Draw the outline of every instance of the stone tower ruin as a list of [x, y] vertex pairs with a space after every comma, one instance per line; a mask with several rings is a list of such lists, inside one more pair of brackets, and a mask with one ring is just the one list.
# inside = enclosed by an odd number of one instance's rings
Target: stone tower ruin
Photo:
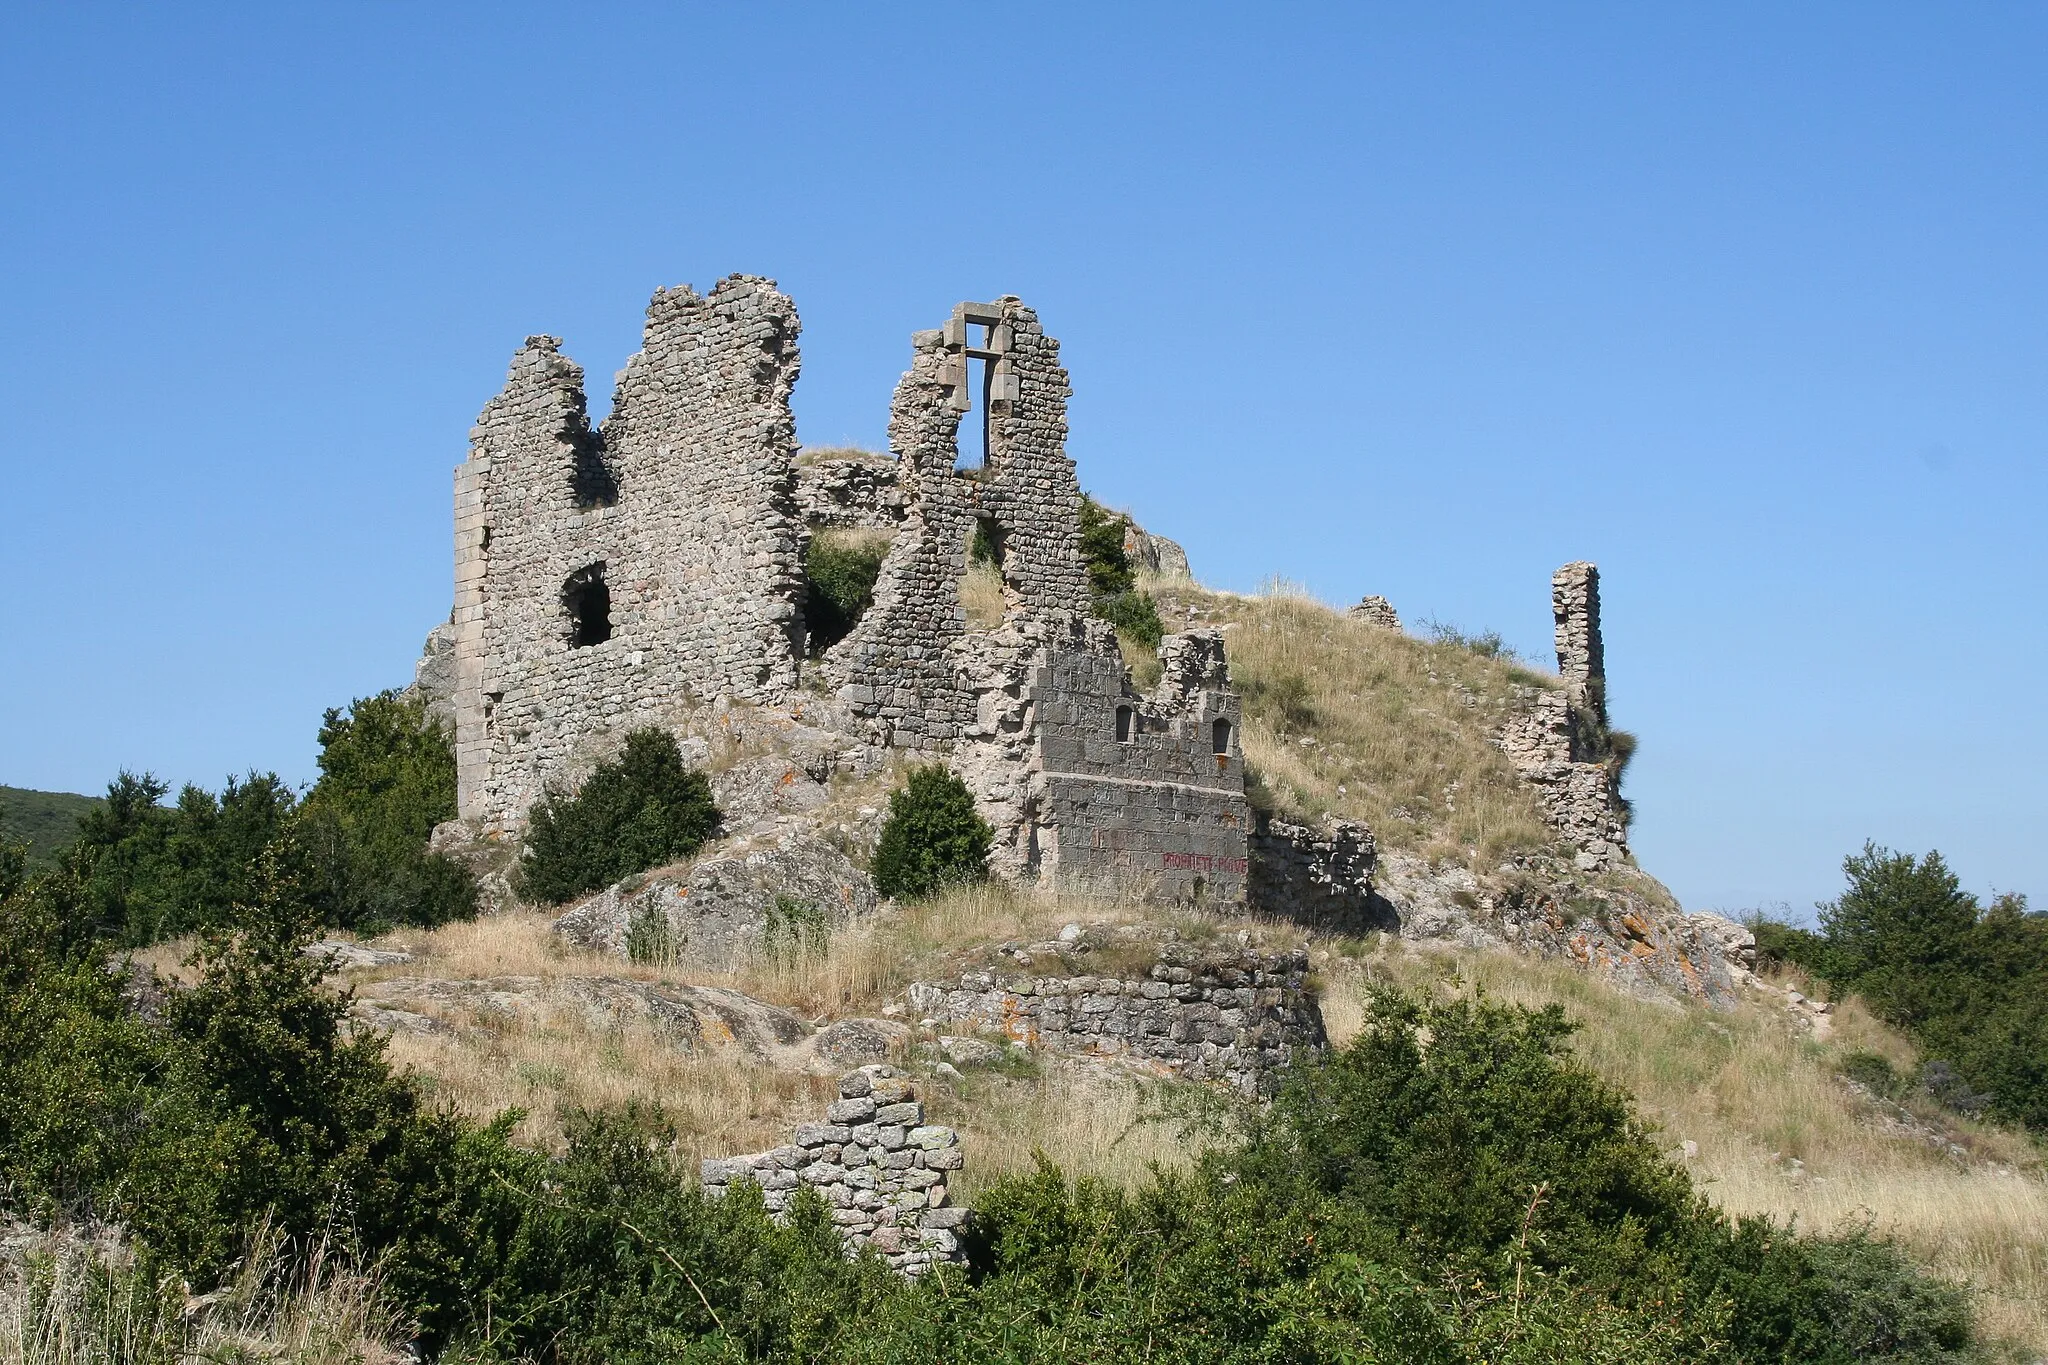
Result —
[[[799, 370], [796, 309], [770, 280], [734, 275], [703, 296], [685, 287], [655, 293], [640, 350], [620, 373], [612, 415], [591, 429], [580, 372], [553, 337], [531, 337], [515, 356], [503, 391], [484, 408], [456, 477], [455, 702], [460, 816], [481, 832], [516, 830], [545, 791], [568, 787], [643, 725], [680, 729], [695, 709], [732, 701], [781, 710], [838, 731], [857, 754], [907, 750], [942, 758], [966, 779], [998, 833], [996, 869], [1017, 878], [1172, 898], [1243, 899], [1250, 824], [1239, 741], [1240, 709], [1217, 633], [1167, 637], [1160, 685], [1138, 695], [1111, 628], [1093, 617], [1077, 536], [1081, 489], [1064, 447], [1069, 379], [1035, 313], [1016, 298], [958, 305], [942, 328], [917, 334], [891, 410], [893, 534], [870, 605], [847, 636], [818, 658], [806, 657], [803, 552], [826, 497], [802, 489], [789, 396]], [[971, 629], [959, 593], [977, 533], [999, 567], [1005, 606], [1000, 626]], [[984, 460], [960, 469], [960, 427], [970, 413], [982, 421]]]

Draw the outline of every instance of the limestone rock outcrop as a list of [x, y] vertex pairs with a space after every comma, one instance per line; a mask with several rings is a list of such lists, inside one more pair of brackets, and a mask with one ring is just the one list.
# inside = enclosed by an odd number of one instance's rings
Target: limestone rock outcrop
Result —
[[729, 841], [685, 867], [627, 879], [575, 905], [556, 920], [556, 932], [579, 946], [643, 960], [687, 962], [725, 971], [760, 953], [809, 951], [834, 929], [873, 912], [879, 902], [871, 877], [819, 832], [800, 826]]

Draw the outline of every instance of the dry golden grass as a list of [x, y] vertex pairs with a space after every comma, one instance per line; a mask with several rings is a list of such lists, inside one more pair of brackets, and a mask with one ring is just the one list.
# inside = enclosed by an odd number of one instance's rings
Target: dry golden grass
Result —
[[1689, 1165], [1705, 1193], [1730, 1213], [1766, 1213], [1819, 1232], [1864, 1223], [1904, 1243], [1936, 1271], [1977, 1285], [1979, 1318], [1988, 1333], [2048, 1353], [2048, 1194], [2039, 1151], [2024, 1139], [1998, 1129], [1945, 1117], [1936, 1121], [1968, 1155], [1957, 1159], [1856, 1095], [1837, 1078], [1831, 1064], [1846, 1051], [1868, 1048], [1910, 1063], [1911, 1049], [1852, 1000], [1837, 1005], [1829, 1038], [1820, 1042], [1760, 999], [1726, 1012], [1630, 997], [1565, 964], [1503, 954], [1449, 956], [1395, 951], [1371, 959], [1364, 970], [1339, 976], [1323, 1007], [1334, 1037], [1350, 1037], [1364, 1021], [1360, 987], [1374, 973], [1410, 984], [1457, 982], [1451, 989], [1481, 988], [1494, 998], [1533, 1007], [1556, 1001], [1583, 1025], [1573, 1045], [1586, 1064], [1634, 1094], [1643, 1117], [1659, 1125], [1674, 1150], [1689, 1139], [1699, 1148]]
[[1006, 602], [1000, 572], [992, 564], [970, 560], [965, 574], [959, 584], [960, 600], [966, 615], [969, 628], [973, 630], [993, 630], [1001, 625], [1006, 611]]
[[[526, 912], [392, 935], [376, 943], [414, 953], [413, 962], [349, 971], [345, 978], [364, 995], [374, 995], [377, 980], [402, 977], [460, 980], [538, 978], [538, 1006], [515, 1016], [487, 1007], [450, 1006], [427, 1011], [455, 1027], [453, 1033], [398, 1033], [389, 1043], [392, 1062], [415, 1071], [438, 1098], [479, 1119], [516, 1107], [526, 1112], [515, 1133], [522, 1142], [558, 1148], [570, 1110], [660, 1104], [674, 1124], [686, 1155], [708, 1156], [775, 1145], [794, 1121], [812, 1119], [828, 1100], [830, 1079], [799, 1074], [734, 1047], [708, 1053], [687, 1052], [651, 1022], [598, 1019], [572, 998], [551, 996], [549, 984], [576, 975], [731, 988], [814, 1020], [875, 1015], [913, 980], [957, 969], [960, 954], [994, 942], [1047, 939], [1068, 922], [1131, 920], [1136, 910], [1104, 902], [1032, 896], [987, 883], [836, 930], [822, 952], [784, 960], [758, 959], [730, 973], [679, 965], [638, 964], [576, 948], [551, 932], [549, 915]], [[1080, 1154], [1104, 1145], [1088, 1133], [1093, 1116], [1065, 1117], [1049, 1080], [1004, 1101], [1032, 1118], [1024, 1133], [1054, 1135], [1064, 1121], [1073, 1137], [1054, 1144]]]
[[1466, 862], [1489, 871], [1510, 853], [1552, 846], [1556, 836], [1543, 821], [1536, 797], [1490, 740], [1504, 722], [1557, 679], [1453, 645], [1432, 643], [1361, 622], [1282, 584], [1257, 597], [1209, 592], [1182, 582], [1147, 580], [1169, 631], [1207, 624], [1224, 626], [1232, 676], [1245, 700], [1243, 747], [1249, 771], [1278, 811], [1312, 819], [1327, 813], [1366, 821], [1383, 847]]
[[291, 1362], [295, 1365], [392, 1365], [407, 1358], [396, 1344], [409, 1335], [377, 1296], [374, 1278], [355, 1271], [323, 1239], [303, 1264], [278, 1254], [275, 1238], [258, 1229], [234, 1279], [210, 1301], [191, 1301], [175, 1278], [142, 1267], [125, 1245], [89, 1243], [62, 1232], [36, 1231], [15, 1242], [10, 1256], [0, 1260], [0, 1365], [109, 1365], [148, 1360]]
[[800, 466], [808, 466], [823, 462], [854, 459], [874, 462], [892, 460], [893, 455], [856, 446], [804, 446], [797, 452], [796, 463]]

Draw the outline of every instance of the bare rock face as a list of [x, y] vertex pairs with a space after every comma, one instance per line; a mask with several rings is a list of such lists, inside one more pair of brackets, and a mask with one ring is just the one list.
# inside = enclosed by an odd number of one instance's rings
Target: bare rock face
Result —
[[416, 697], [424, 701], [429, 719], [444, 726], [452, 735], [455, 723], [456, 661], [456, 627], [451, 621], [435, 627], [427, 637], [415, 667], [414, 681], [403, 693], [409, 698]]
[[827, 804], [829, 794], [821, 779], [831, 776], [832, 755], [828, 752], [820, 757], [812, 754], [769, 754], [740, 761], [710, 777], [713, 794], [727, 830], [742, 830], [772, 816], [801, 814]]
[[768, 1058], [806, 1039], [811, 1031], [805, 1021], [790, 1012], [730, 989], [643, 982], [619, 977], [557, 977], [503, 976], [477, 979], [395, 978], [357, 983], [354, 1012], [360, 1022], [382, 1031], [402, 1030], [425, 1033], [460, 1030], [463, 1024], [447, 1022], [446, 1015], [465, 1021], [499, 1017], [534, 1021], [562, 1009], [583, 1013], [595, 1028], [610, 1027], [622, 1020], [645, 1021], [683, 1051], [706, 1052], [733, 1047]]
[[732, 842], [684, 869], [628, 879], [573, 907], [556, 921], [556, 931], [580, 946], [643, 960], [687, 961], [725, 971], [758, 952], [796, 949], [822, 940], [834, 927], [874, 912], [878, 899], [871, 879], [840, 850], [816, 832], [800, 828]]
[[896, 1020], [872, 1018], [855, 1018], [838, 1021], [824, 1028], [810, 1040], [809, 1046], [819, 1059], [839, 1070], [869, 1064], [886, 1063], [893, 1053], [908, 1047], [913, 1033], [908, 1026]]
[[959, 1135], [949, 1127], [928, 1123], [912, 1082], [896, 1069], [875, 1063], [841, 1078], [838, 1101], [828, 1107], [823, 1121], [797, 1125], [791, 1143], [769, 1151], [701, 1162], [701, 1180], [706, 1193], [723, 1197], [737, 1186], [756, 1185], [767, 1208], [780, 1216], [800, 1188], [811, 1187], [824, 1198], [849, 1252], [870, 1248], [903, 1274], [918, 1275], [939, 1264], [963, 1261], [957, 1232], [968, 1222], [969, 1210], [948, 1205], [948, 1180], [965, 1165]]
[[1192, 577], [1187, 556], [1181, 544], [1166, 537], [1147, 532], [1134, 521], [1126, 518], [1126, 530], [1123, 548], [1134, 569], [1169, 579], [1191, 581]]
[[1374, 897], [1392, 932], [1407, 940], [1445, 943], [1471, 949], [1507, 948], [1569, 960], [1605, 976], [1626, 989], [1729, 1006], [1752, 979], [1755, 957], [1754, 937], [1743, 927], [1711, 913], [1684, 913], [1649, 877], [1633, 872], [1596, 877], [1558, 860], [1532, 860], [1482, 877], [1457, 865], [1434, 867], [1413, 855], [1387, 854], [1380, 859]]

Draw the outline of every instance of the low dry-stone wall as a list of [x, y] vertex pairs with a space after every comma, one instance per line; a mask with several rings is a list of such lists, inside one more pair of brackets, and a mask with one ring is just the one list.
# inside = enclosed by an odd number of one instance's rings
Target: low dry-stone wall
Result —
[[797, 1125], [790, 1144], [765, 1152], [701, 1162], [701, 1180], [706, 1191], [718, 1196], [742, 1182], [758, 1185], [769, 1210], [785, 1211], [799, 1189], [811, 1186], [826, 1202], [850, 1253], [870, 1248], [906, 1274], [919, 1274], [936, 1264], [962, 1261], [958, 1233], [970, 1217], [967, 1208], [947, 1206], [949, 1176], [963, 1167], [963, 1151], [954, 1129], [924, 1123], [924, 1110], [908, 1077], [886, 1065], [867, 1065], [841, 1078], [838, 1101], [829, 1106], [823, 1122]]
[[909, 989], [911, 1006], [929, 1024], [1004, 1035], [1025, 1046], [1063, 1053], [1138, 1061], [1187, 1079], [1224, 1081], [1246, 1096], [1267, 1092], [1298, 1052], [1319, 1052], [1328, 1046], [1320, 1011], [1306, 985], [1309, 963], [1306, 949], [1266, 954], [1241, 942], [1227, 947], [1170, 940], [1159, 946], [1156, 962], [1142, 976], [1038, 974], [1048, 954], [1072, 945], [1046, 944], [1012, 952], [1035, 970], [966, 972], [954, 983], [918, 982]]

